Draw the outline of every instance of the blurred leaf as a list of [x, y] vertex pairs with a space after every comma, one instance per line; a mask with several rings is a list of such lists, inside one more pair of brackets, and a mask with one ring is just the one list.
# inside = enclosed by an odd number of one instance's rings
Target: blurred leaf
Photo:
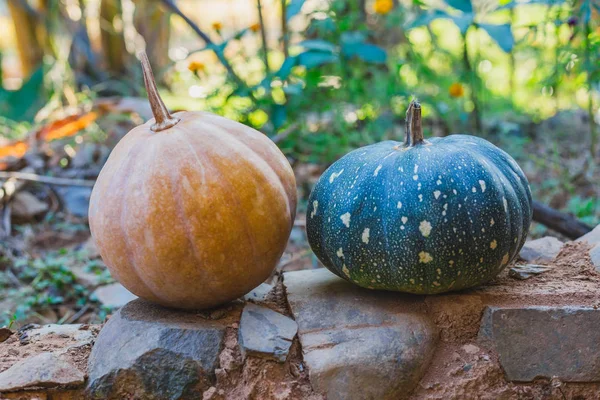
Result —
[[307, 49], [312, 50], [322, 51], [332, 53], [334, 52], [336, 48], [335, 45], [327, 41], [319, 39], [315, 39], [313, 40], [304, 40], [298, 44], [302, 46]]
[[287, 112], [286, 107], [285, 105], [275, 104], [273, 110], [272, 121], [274, 129], [277, 130], [284, 124], [287, 118]]
[[318, 51], [308, 50], [298, 55], [298, 64], [304, 66], [308, 69], [321, 65], [334, 62], [338, 60], [337, 55], [322, 52]]
[[512, 33], [510, 24], [497, 25], [487, 24], [478, 24], [478, 26], [485, 30], [489, 35], [499, 46], [503, 51], [507, 53], [511, 51], [514, 45], [514, 38]]
[[459, 29], [462, 35], [464, 36], [469, 28], [472, 24], [474, 19], [474, 14], [464, 14], [461, 16], [454, 17], [456, 16], [451, 17], [451, 19], [456, 25]]
[[385, 50], [375, 45], [367, 43], [355, 43], [351, 44], [343, 44], [342, 49], [343, 54], [349, 57], [357, 56], [363, 60], [368, 62], [377, 63], [384, 63], [387, 58], [387, 54]]
[[55, 121], [41, 128], [36, 135], [41, 140], [49, 141], [72, 136], [84, 129], [98, 118], [98, 114], [95, 112], [89, 112], [81, 115], [72, 115], [60, 120]]
[[8, 119], [15, 120], [32, 122], [36, 114], [44, 105], [47, 99], [44, 86], [44, 71], [41, 67], [33, 73], [27, 81], [23, 84], [21, 88], [15, 91], [9, 91], [0, 87], [0, 115]]
[[344, 32], [341, 36], [341, 40], [342, 44], [351, 44], [364, 43], [366, 39], [366, 34], [362, 32], [356, 31], [350, 31], [348, 32]]
[[286, 80], [289, 76], [291, 72], [292, 68], [298, 64], [298, 57], [296, 56], [293, 56], [286, 58], [283, 63], [279, 70], [274, 74], [278, 77], [283, 80]]
[[439, 10], [432, 10], [434, 11], [427, 12], [420, 15], [407, 26], [407, 29], [412, 29], [417, 27], [429, 25], [432, 21], [441, 18], [451, 18], [448, 14], [443, 11]]
[[558, 5], [563, 4], [567, 1], [565, 0], [529, 0], [522, 2], [518, 2], [513, 0], [509, 3], [501, 6], [496, 10], [502, 10], [516, 8], [514, 7], [525, 5], [532, 5], [536, 4], [547, 5]]
[[283, 87], [283, 90], [286, 94], [291, 95], [297, 95], [302, 94], [303, 86], [302, 84], [298, 83], [296, 84], [290, 84]]
[[286, 13], [286, 17], [288, 21], [300, 12], [305, 2], [305, 0], [291, 0], [287, 7]]
[[453, 8], [462, 11], [466, 13], [472, 13], [473, 9], [472, 4], [470, 0], [446, 0], [446, 3]]

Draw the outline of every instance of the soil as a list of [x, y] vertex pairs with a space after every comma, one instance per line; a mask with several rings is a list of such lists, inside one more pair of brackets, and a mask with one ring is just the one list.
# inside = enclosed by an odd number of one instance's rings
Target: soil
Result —
[[[526, 280], [512, 279], [506, 270], [492, 282], [476, 289], [425, 298], [426, 311], [440, 329], [440, 341], [431, 365], [411, 397], [415, 400], [428, 399], [580, 399], [600, 399], [600, 384], [564, 383], [557, 380], [541, 380], [525, 384], [507, 382], [493, 350], [487, 349], [477, 338], [482, 313], [487, 305], [510, 306], [539, 305], [569, 305], [600, 306], [600, 274], [594, 269], [588, 254], [589, 246], [583, 242], [566, 244], [554, 262], [547, 263], [552, 269]], [[238, 345], [238, 323], [232, 321], [227, 330], [225, 343], [219, 357], [220, 363], [214, 385], [204, 393], [203, 400], [282, 399], [324, 400], [323, 396], [314, 392], [309, 382], [307, 368], [303, 362], [301, 347], [296, 336], [285, 364], [252, 356], [243, 361]], [[15, 333], [0, 345], [0, 373], [21, 359], [46, 351], [57, 351], [68, 346], [72, 339], [50, 334], [39, 341], [23, 345]], [[291, 317], [280, 274], [276, 272], [270, 281], [275, 288], [260, 304]], [[67, 350], [67, 356], [78, 368], [85, 372], [90, 345]], [[99, 330], [99, 326], [93, 326], [88, 329]]]

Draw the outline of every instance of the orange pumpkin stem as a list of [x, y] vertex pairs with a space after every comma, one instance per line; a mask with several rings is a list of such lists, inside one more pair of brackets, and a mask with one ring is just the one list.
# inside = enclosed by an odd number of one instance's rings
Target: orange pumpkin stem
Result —
[[425, 143], [425, 140], [423, 135], [421, 113], [421, 106], [417, 99], [413, 99], [409, 105], [406, 115], [406, 138], [405, 142], [406, 146], [410, 147]]
[[144, 81], [149, 100], [150, 106], [156, 122], [151, 127], [152, 131], [157, 132], [168, 129], [177, 124], [180, 120], [179, 118], [171, 116], [159, 94], [149, 60], [145, 52], [140, 52], [139, 56], [142, 66]]

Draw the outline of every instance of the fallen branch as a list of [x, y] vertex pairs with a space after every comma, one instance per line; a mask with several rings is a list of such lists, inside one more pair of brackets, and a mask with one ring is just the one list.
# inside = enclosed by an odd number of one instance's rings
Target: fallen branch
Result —
[[544, 204], [534, 200], [533, 205], [533, 220], [555, 231], [564, 235], [570, 239], [575, 239], [580, 237], [592, 230], [592, 228], [571, 215], [558, 211]]
[[10, 172], [0, 171], [0, 179], [10, 179], [12, 178], [18, 180], [26, 181], [43, 183], [51, 185], [70, 186], [74, 186], [93, 187], [96, 182], [92, 180], [78, 179], [62, 178], [39, 175], [31, 173], [19, 172]]

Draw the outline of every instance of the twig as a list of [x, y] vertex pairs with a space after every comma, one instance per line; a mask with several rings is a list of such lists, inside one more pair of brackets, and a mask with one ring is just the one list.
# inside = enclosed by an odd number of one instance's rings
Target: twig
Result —
[[257, 5], [258, 15], [260, 27], [261, 38], [263, 50], [263, 55], [265, 66], [265, 71], [266, 75], [269, 75], [270, 71], [268, 56], [268, 48], [266, 34], [266, 29], [263, 16], [262, 9], [262, 5], [261, 0], [257, 0]]
[[79, 179], [61, 178], [39, 175], [31, 173], [15, 172], [10, 172], [0, 171], [0, 179], [8, 179], [13, 178], [19, 180], [43, 183], [53, 185], [69, 186], [73, 186], [94, 187], [95, 181], [91, 180]]
[[69, 324], [75, 323], [83, 314], [89, 310], [90, 306], [89, 304], [85, 304], [82, 308], [67, 320], [66, 323]]
[[570, 239], [575, 239], [580, 237], [592, 230], [592, 228], [571, 215], [565, 214], [537, 201], [533, 201], [533, 220], [540, 223], [553, 230], [564, 235]]
[[299, 124], [298, 122], [291, 124], [289, 127], [272, 137], [271, 139], [274, 143], [278, 143], [285, 139], [286, 138], [298, 128]]
[[172, 0], [161, 0], [163, 4], [167, 7], [174, 13], [183, 19], [188, 25], [207, 45], [215, 54], [221, 63], [239, 86], [246, 87], [246, 85], [242, 79], [236, 74], [231, 65], [220, 50], [217, 47], [207, 34], [203, 31], [190, 19], [182, 12]]
[[284, 56], [285, 58], [289, 58], [289, 43], [287, 17], [287, 0], [281, 0], [281, 18], [282, 40]]

